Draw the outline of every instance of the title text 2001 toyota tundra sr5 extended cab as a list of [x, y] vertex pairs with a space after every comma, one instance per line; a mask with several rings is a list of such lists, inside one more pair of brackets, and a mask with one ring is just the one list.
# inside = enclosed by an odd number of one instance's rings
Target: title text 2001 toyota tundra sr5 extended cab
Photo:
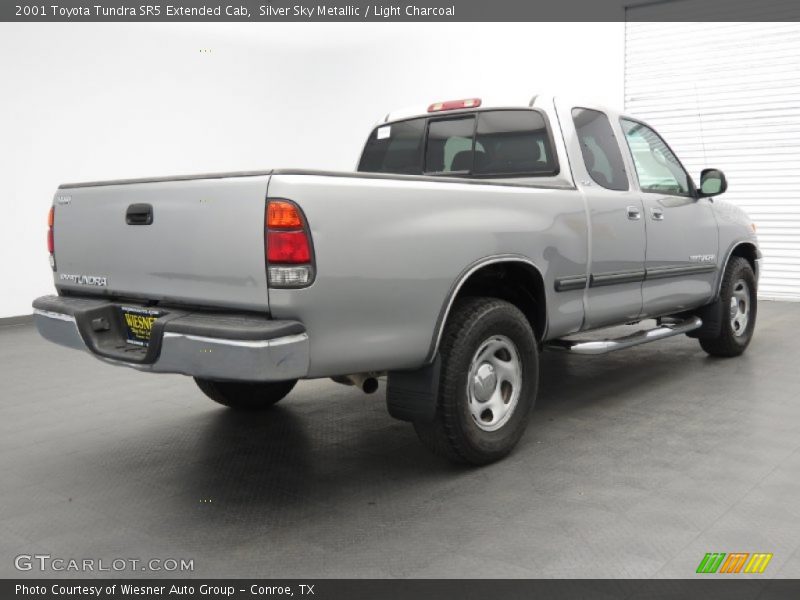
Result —
[[[35, 300], [35, 323], [45, 339], [89, 351], [104, 361], [145, 371], [192, 375], [205, 395], [232, 408], [264, 408], [286, 397], [298, 379], [328, 377], [374, 391], [378, 374], [387, 374], [387, 406], [393, 416], [411, 422], [428, 447], [455, 460], [480, 465], [507, 455], [522, 435], [536, 396], [539, 352], [546, 347], [581, 354], [598, 354], [683, 333], [696, 338], [709, 355], [731, 357], [744, 352], [755, 327], [759, 250], [752, 222], [740, 209], [717, 198], [728, 186], [720, 170], [704, 169], [698, 188], [664, 140], [646, 123], [610, 110], [540, 96], [517, 106], [474, 99], [439, 103], [420, 110], [389, 114], [369, 135], [356, 173], [277, 170], [62, 185], [54, 197], [48, 245], [58, 295]], [[581, 341], [572, 334], [656, 317], [653, 328], [615, 339]]]

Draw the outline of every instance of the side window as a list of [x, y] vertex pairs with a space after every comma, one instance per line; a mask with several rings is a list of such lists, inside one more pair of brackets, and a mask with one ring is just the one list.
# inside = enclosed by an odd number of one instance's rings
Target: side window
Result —
[[430, 121], [428, 129], [428, 136], [425, 157], [425, 165], [424, 172], [429, 173], [441, 173], [470, 172], [472, 168], [473, 139], [475, 128], [475, 116], [470, 116], [451, 119]]
[[693, 191], [689, 176], [683, 168], [677, 158], [657, 133], [646, 125], [626, 119], [621, 119], [621, 123], [633, 159], [641, 190], [645, 192], [652, 192], [668, 194], [692, 196]]
[[599, 185], [609, 190], [625, 191], [629, 189], [629, 185], [625, 170], [621, 152], [607, 116], [603, 113], [595, 110], [580, 108], [573, 108], [572, 113], [573, 121], [576, 129], [585, 166], [593, 180]]

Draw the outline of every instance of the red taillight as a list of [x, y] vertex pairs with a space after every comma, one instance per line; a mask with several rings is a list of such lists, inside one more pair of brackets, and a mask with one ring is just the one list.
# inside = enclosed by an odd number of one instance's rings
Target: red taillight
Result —
[[470, 98], [472, 99], [453, 100], [431, 104], [428, 108], [428, 112], [435, 112], [480, 107], [482, 102], [480, 98]]
[[265, 229], [266, 235], [266, 255], [269, 287], [295, 288], [306, 287], [312, 283], [314, 274], [312, 245], [308, 225], [299, 207], [293, 202], [281, 199], [271, 199], [267, 204]]
[[54, 254], [54, 233], [52, 227], [48, 229], [47, 238], [47, 246], [49, 254]]
[[269, 263], [298, 264], [309, 263], [311, 259], [310, 249], [307, 235], [305, 231], [268, 231], [267, 238], [267, 259]]

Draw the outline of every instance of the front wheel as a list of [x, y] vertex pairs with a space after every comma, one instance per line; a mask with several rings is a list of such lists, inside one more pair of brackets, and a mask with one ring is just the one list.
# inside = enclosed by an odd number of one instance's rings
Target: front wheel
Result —
[[414, 423], [415, 430], [423, 443], [436, 453], [456, 462], [480, 465], [491, 463], [507, 455], [519, 441], [526, 427], [535, 399], [538, 381], [538, 355], [536, 342], [531, 326], [521, 311], [506, 301], [490, 298], [467, 298], [455, 304], [446, 325], [440, 348], [441, 370], [438, 403], [434, 421], [430, 423]]
[[297, 380], [273, 382], [240, 382], [222, 381], [194, 378], [197, 385], [204, 394], [216, 402], [231, 408], [239, 410], [260, 410], [270, 407], [285, 397], [295, 386]]
[[751, 341], [755, 326], [757, 311], [756, 280], [752, 267], [746, 259], [739, 257], [732, 257], [727, 266], [723, 278], [719, 300], [719, 310], [722, 316], [718, 333], [713, 336], [700, 336], [699, 341], [702, 348], [710, 355], [720, 357], [734, 357], [742, 354]]

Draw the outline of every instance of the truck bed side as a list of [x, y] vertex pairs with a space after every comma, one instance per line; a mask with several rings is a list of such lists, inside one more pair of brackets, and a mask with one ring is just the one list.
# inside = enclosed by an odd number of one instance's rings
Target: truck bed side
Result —
[[584, 200], [577, 190], [413, 177], [384, 177], [275, 171], [269, 180], [268, 197], [293, 199], [303, 210], [310, 226], [317, 264], [315, 281], [311, 287], [298, 290], [270, 289], [270, 312], [275, 319], [300, 319], [308, 329], [311, 348], [310, 378], [354, 372], [415, 368], [431, 360], [442, 316], [461, 278], [484, 260], [516, 260], [532, 264], [542, 275], [547, 296], [548, 338], [576, 331], [583, 320], [582, 290], [555, 292], [555, 278], [586, 275], [587, 235]]

